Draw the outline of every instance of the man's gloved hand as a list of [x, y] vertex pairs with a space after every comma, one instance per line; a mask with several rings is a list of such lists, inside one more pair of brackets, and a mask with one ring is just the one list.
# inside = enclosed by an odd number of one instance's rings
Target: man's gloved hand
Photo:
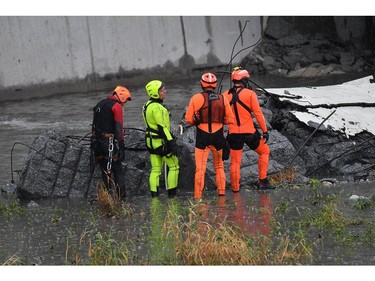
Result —
[[193, 117], [194, 119], [194, 125], [196, 126], [200, 125], [201, 121], [200, 117], [199, 112], [196, 112]]
[[97, 138], [93, 136], [91, 136], [90, 139], [90, 149], [95, 152], [97, 152], [99, 149], [99, 142]]
[[222, 160], [224, 161], [229, 159], [230, 155], [230, 145], [228, 141], [228, 138], [226, 138], [223, 140], [224, 142], [222, 156]]
[[180, 153], [179, 152], [179, 148], [177, 144], [176, 139], [171, 139], [173, 140], [167, 141], [167, 150], [168, 154], [170, 153], [178, 157], [179, 157]]
[[267, 132], [263, 132], [263, 135], [262, 136], [265, 141], [265, 143], [267, 143], [269, 139], [269, 135], [268, 130]]
[[119, 141], [119, 150], [118, 159], [121, 163], [125, 158], [125, 148], [124, 141]]

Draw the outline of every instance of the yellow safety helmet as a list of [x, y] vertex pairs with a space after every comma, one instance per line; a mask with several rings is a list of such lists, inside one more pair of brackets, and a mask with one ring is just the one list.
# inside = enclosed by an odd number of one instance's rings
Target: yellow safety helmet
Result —
[[159, 98], [159, 90], [163, 88], [164, 86], [163, 82], [159, 80], [153, 80], [149, 82], [145, 87], [147, 93], [151, 98], [155, 98], [155, 99]]
[[113, 95], [117, 96], [118, 101], [121, 103], [125, 103], [129, 100], [131, 100], [131, 94], [129, 90], [125, 87], [121, 86], [118, 86], [114, 89], [113, 94]]

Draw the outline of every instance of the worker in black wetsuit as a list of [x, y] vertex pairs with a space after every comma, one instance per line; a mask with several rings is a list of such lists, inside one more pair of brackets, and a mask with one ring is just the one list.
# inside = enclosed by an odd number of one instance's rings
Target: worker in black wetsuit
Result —
[[[127, 101], [131, 100], [131, 94], [128, 89], [122, 86], [117, 86], [111, 95], [99, 102], [93, 109], [93, 119], [92, 128], [91, 147], [95, 156], [95, 163], [99, 163], [102, 173], [102, 177], [106, 188], [112, 192], [116, 192], [117, 198], [123, 199], [126, 197], [126, 193], [124, 179], [124, 173], [121, 162], [124, 160], [125, 156], [124, 134], [123, 117], [124, 113], [123, 106]], [[115, 191], [111, 187], [112, 182], [115, 186]]]

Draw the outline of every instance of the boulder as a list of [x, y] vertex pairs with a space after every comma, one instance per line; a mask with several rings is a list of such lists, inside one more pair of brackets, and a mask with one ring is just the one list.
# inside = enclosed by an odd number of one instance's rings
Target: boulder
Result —
[[[101, 181], [101, 175], [100, 168], [95, 165], [90, 151], [88, 138], [74, 138], [62, 135], [54, 131], [47, 131], [36, 138], [33, 143], [24, 163], [17, 186], [17, 194], [20, 199], [65, 198], [79, 198], [96, 199], [97, 191]], [[146, 150], [144, 142], [144, 130], [140, 128], [127, 129], [125, 136], [126, 156], [123, 162], [127, 193], [130, 196], [144, 195], [149, 194], [149, 175], [151, 168], [149, 160], [149, 154]], [[179, 158], [180, 170], [178, 189], [183, 192], [193, 192], [194, 186], [195, 162], [194, 158], [195, 136], [195, 127], [190, 127], [181, 135], [177, 136], [177, 142], [180, 148], [181, 154]], [[270, 175], [277, 173], [288, 167], [290, 161], [296, 152], [292, 144], [277, 131], [272, 129], [268, 123], [270, 136], [269, 144], [271, 151], [269, 170]], [[241, 184], [243, 188], [247, 188], [258, 181], [258, 155], [245, 146], [243, 156]], [[205, 182], [205, 190], [216, 190], [212, 156], [210, 155], [208, 161]], [[298, 157], [294, 162], [296, 170], [302, 175], [305, 171], [303, 161]], [[230, 182], [229, 171], [230, 159], [225, 164], [227, 179], [227, 189], [230, 189]], [[164, 170], [160, 178], [160, 192], [165, 193]]]
[[[17, 185], [17, 194], [20, 199], [66, 198], [87, 198], [92, 199], [96, 197], [98, 188], [101, 183], [101, 173], [98, 165], [95, 166], [89, 146], [89, 141], [84, 139], [77, 140], [70, 137], [64, 136], [54, 131], [49, 131], [42, 134], [35, 139], [27, 156], [20, 175], [20, 179]], [[143, 195], [149, 193], [149, 188], [148, 181], [150, 169], [149, 156], [144, 144], [144, 133], [142, 129], [134, 128], [125, 134], [126, 154], [123, 164], [125, 173], [126, 190], [129, 195]], [[194, 177], [193, 164], [190, 154], [184, 147], [181, 147], [180, 165], [181, 169], [179, 181], [179, 189], [186, 189], [193, 190], [193, 181]], [[161, 184], [164, 184], [163, 176], [161, 176]]]

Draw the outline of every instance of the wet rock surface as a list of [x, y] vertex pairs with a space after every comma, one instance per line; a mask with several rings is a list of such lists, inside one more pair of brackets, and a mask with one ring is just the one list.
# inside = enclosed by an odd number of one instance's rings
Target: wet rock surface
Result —
[[[251, 69], [252, 73], [256, 74], [261, 73], [268, 73], [272, 75], [286, 77], [309, 77], [354, 72], [373, 72], [375, 57], [372, 47], [373, 43], [371, 38], [374, 31], [370, 28], [366, 30], [365, 26], [374, 26], [374, 21], [373, 17], [357, 17], [349, 19], [345, 19], [342, 17], [282, 17], [276, 16], [269, 18], [262, 42], [252, 50], [248, 56], [243, 61], [243, 66], [247, 69]], [[356, 29], [358, 32], [351, 32], [350, 29]]]

